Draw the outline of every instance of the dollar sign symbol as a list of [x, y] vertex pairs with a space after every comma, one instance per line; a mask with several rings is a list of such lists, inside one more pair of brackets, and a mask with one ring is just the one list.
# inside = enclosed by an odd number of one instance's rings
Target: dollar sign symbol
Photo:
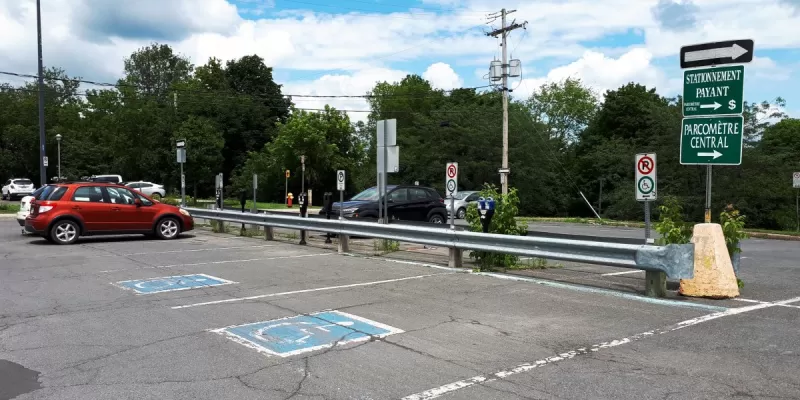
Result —
[[736, 104], [735, 100], [730, 100], [728, 105], [730, 110], [732, 110], [736, 108]]

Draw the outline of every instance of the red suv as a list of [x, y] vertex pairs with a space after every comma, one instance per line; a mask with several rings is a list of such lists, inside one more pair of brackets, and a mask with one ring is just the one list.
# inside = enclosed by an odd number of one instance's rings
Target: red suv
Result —
[[31, 212], [25, 221], [25, 231], [39, 235], [56, 244], [71, 244], [77, 241], [79, 236], [94, 235], [137, 234], [154, 235], [163, 239], [174, 239], [182, 232], [192, 230], [194, 226], [193, 218], [188, 212], [178, 207], [157, 202], [142, 194], [121, 185], [95, 182], [55, 184], [48, 186], [48, 194], [43, 193], [31, 202]]

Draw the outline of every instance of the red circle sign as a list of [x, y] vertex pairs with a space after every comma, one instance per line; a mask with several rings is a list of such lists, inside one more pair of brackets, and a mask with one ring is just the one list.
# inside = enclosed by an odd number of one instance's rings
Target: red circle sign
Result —
[[449, 164], [447, 171], [449, 179], [450, 178], [455, 178], [457, 171], [456, 166], [451, 164], [450, 166]]
[[655, 165], [654, 161], [649, 156], [645, 156], [639, 160], [637, 164], [638, 171], [642, 174], [646, 175], [651, 173], [654, 169]]

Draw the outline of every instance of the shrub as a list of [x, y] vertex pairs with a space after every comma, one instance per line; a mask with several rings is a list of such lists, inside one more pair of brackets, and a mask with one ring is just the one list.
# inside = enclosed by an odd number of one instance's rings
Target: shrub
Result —
[[663, 203], [659, 208], [660, 214], [659, 221], [655, 223], [655, 229], [661, 236], [657, 243], [662, 245], [671, 244], [683, 244], [690, 243], [692, 234], [692, 225], [684, 221], [683, 207], [677, 197], [671, 196], [666, 196]]
[[[516, 221], [519, 211], [519, 198], [516, 188], [510, 188], [508, 195], [501, 195], [494, 185], [486, 184], [479, 194], [485, 198], [492, 197], [495, 201], [495, 212], [489, 228], [489, 233], [511, 235], [527, 235], [527, 223]], [[470, 255], [478, 264], [480, 270], [492, 270], [496, 268], [513, 268], [518, 264], [519, 257], [512, 255], [477, 251], [473, 251]], [[472, 232], [482, 232], [482, 226], [480, 220], [480, 214], [476, 204], [469, 204], [466, 218]]]

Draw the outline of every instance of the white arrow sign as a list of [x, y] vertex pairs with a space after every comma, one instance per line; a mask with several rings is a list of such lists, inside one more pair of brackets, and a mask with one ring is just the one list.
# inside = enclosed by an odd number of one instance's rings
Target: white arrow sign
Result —
[[685, 53], [684, 58], [684, 62], [689, 62], [722, 58], [730, 58], [735, 60], [743, 55], [748, 53], [748, 50], [734, 43], [732, 46], [713, 49], [701, 50]]
[[715, 159], [723, 155], [719, 152], [715, 150], [712, 152], [699, 152], [698, 155], [700, 157], [713, 157], [713, 159]]
[[712, 108], [715, 110], [721, 107], [721, 104], [715, 102], [711, 104], [704, 104], [700, 105], [700, 108], [704, 109], [708, 108]]

